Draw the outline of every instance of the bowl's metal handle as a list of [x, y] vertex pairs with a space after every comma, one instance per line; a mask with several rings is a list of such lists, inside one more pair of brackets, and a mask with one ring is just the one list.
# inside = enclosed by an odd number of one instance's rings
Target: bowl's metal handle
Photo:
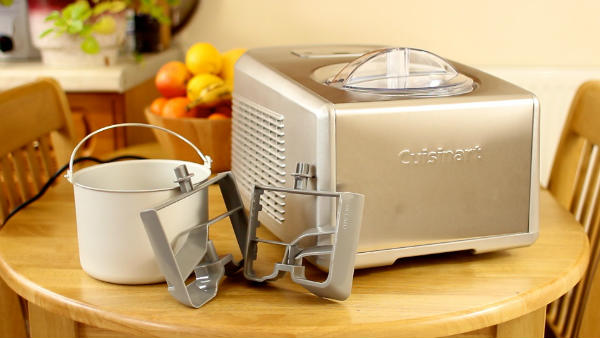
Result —
[[141, 123], [122, 123], [108, 126], [101, 128], [89, 134], [82, 139], [75, 147], [71, 154], [69, 164], [69, 168], [65, 176], [69, 182], [74, 183], [72, 182], [73, 170], [73, 164], [75, 156], [79, 149], [88, 139], [97, 134], [110, 129], [121, 127], [140, 127], [151, 128], [161, 130], [170, 134], [180, 139], [192, 147], [203, 161], [203, 165], [209, 169], [211, 168], [212, 159], [208, 155], [204, 155], [194, 144], [181, 135], [170, 130], [165, 128], [153, 125]]

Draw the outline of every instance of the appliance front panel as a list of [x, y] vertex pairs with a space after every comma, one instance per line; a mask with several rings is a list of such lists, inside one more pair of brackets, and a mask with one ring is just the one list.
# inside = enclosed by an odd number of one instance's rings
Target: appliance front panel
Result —
[[508, 234], [527, 233], [529, 229], [533, 123], [534, 119], [534, 99], [520, 97], [497, 100], [445, 104], [443, 99], [422, 101], [423, 105], [394, 106], [393, 102], [386, 104], [349, 104], [336, 106], [336, 155], [337, 191], [351, 191], [366, 195], [364, 216], [358, 251], [363, 252]]

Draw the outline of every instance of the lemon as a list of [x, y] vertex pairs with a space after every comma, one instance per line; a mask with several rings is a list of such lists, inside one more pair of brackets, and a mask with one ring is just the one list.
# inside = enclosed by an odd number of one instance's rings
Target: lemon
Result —
[[212, 106], [231, 98], [231, 88], [218, 76], [206, 73], [202, 73], [194, 76], [187, 84], [187, 97], [191, 102], [191, 106]]
[[211, 43], [201, 42], [191, 46], [186, 53], [185, 63], [190, 72], [195, 75], [205, 73], [217, 74], [221, 71], [222, 65], [222, 61], [220, 53]]
[[234, 78], [234, 66], [237, 61], [247, 50], [243, 48], [236, 48], [228, 51], [222, 54], [222, 68], [220, 73], [220, 77], [224, 79], [229, 85], [233, 86]]

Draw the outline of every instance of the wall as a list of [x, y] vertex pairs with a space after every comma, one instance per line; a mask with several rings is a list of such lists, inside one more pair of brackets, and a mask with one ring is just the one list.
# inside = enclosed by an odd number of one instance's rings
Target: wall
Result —
[[430, 50], [451, 59], [476, 65], [600, 66], [600, 45], [597, 38], [600, 28], [600, 0], [505, 0], [501, 1], [483, 0], [456, 0], [452, 1], [430, 0], [422, 1], [362, 0], [308, 0], [296, 1], [274, 0], [201, 0], [193, 20], [178, 37], [185, 47], [197, 41], [209, 41], [224, 50], [234, 47], [253, 47], [271, 45], [308, 43], [378, 43], [416, 47]]
[[184, 48], [198, 41], [209, 41], [223, 51], [235, 47], [253, 47], [273, 45], [345, 43], [383, 44], [424, 48], [445, 57], [481, 68], [524, 87], [537, 94], [541, 103], [541, 183], [546, 184], [557, 144], [570, 101], [579, 83], [591, 78], [600, 78], [600, 1], [594, 0], [510, 0], [498, 1], [484, 0], [426, 1], [358, 0], [308, 0], [296, 1], [274, 0], [201, 0], [193, 19], [177, 38]]

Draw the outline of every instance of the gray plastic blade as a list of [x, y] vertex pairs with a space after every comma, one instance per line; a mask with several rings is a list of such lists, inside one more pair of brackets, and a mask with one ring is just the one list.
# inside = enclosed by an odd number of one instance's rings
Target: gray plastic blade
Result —
[[[340, 300], [347, 299], [351, 292], [355, 258], [362, 219], [364, 204], [364, 195], [347, 192], [326, 192], [301, 190], [255, 185], [251, 200], [249, 222], [247, 234], [244, 268], [244, 275], [247, 279], [260, 282], [275, 280], [283, 276], [285, 272], [290, 272], [292, 280], [318, 296]], [[285, 255], [280, 263], [276, 263], [272, 272], [264, 276], [257, 276], [254, 271], [253, 264], [257, 257], [258, 251], [257, 243], [267, 241], [257, 238], [256, 229], [259, 225], [258, 214], [261, 209], [260, 196], [266, 191], [276, 191], [288, 194], [298, 194], [318, 196], [334, 197], [338, 199], [336, 223], [334, 226], [309, 228], [292, 241], [288, 242], [268, 241], [272, 244], [286, 246]], [[305, 277], [305, 269], [301, 262], [305, 257], [329, 255], [329, 269], [327, 277], [323, 282], [312, 281]], [[302, 248], [298, 245], [303, 238], [331, 235], [331, 244]]]
[[[156, 207], [139, 212], [160, 268], [168, 284], [168, 290], [175, 299], [188, 306], [198, 308], [213, 298], [217, 293], [219, 284], [225, 273], [239, 270], [242, 263], [233, 263], [231, 254], [219, 258], [212, 243], [208, 238], [208, 226], [225, 217], [229, 217], [242, 253], [245, 252], [247, 221], [240, 196], [231, 173], [227, 172], [219, 174], [215, 177], [195, 187], [190, 191], [182, 188], [185, 192], [170, 199]], [[181, 248], [175, 253], [172, 249], [172, 245], [167, 237], [159, 213], [165, 209], [185, 205], [186, 199], [196, 194], [207, 194], [207, 187], [213, 184], [219, 184], [228, 211], [208, 221], [193, 226], [174, 237], [176, 239], [187, 235]], [[195, 280], [186, 285], [186, 280], [193, 271], [195, 275]]]

